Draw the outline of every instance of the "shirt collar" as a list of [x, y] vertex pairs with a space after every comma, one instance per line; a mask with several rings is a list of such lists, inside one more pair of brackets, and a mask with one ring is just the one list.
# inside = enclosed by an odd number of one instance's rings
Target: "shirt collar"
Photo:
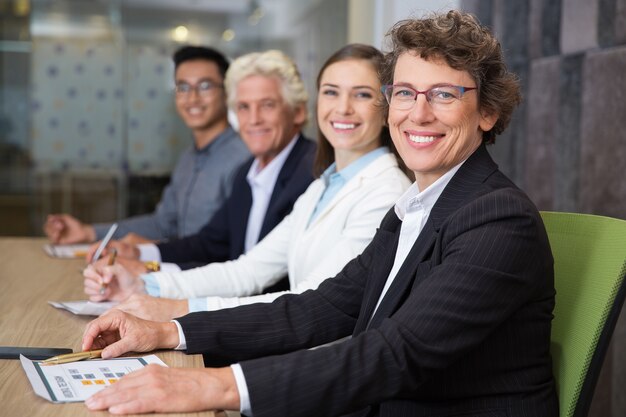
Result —
[[194, 143], [193, 149], [197, 153], [206, 153], [212, 146], [214, 144], [220, 141], [226, 140], [226, 138], [230, 136], [235, 134], [233, 128], [229, 125], [227, 128], [218, 134], [215, 139], [211, 141], [207, 144], [201, 148], [197, 148]]
[[274, 184], [289, 154], [293, 148], [299, 136], [298, 132], [279, 154], [275, 157], [264, 168], [259, 169], [260, 165], [259, 160], [255, 158], [247, 174], [247, 182], [252, 185], [255, 184], [261, 186], [268, 186]]
[[322, 173], [321, 178], [326, 186], [332, 182], [341, 179], [345, 184], [354, 177], [364, 168], [380, 156], [389, 153], [389, 149], [386, 147], [380, 147], [360, 157], [338, 172], [336, 170], [336, 163], [334, 162]]
[[465, 160], [452, 168], [424, 190], [420, 192], [417, 182], [414, 182], [407, 190], [397, 201], [394, 207], [394, 211], [400, 220], [403, 220], [407, 212], [413, 211], [421, 209], [429, 213], [430, 211], [451, 179], [465, 161]]

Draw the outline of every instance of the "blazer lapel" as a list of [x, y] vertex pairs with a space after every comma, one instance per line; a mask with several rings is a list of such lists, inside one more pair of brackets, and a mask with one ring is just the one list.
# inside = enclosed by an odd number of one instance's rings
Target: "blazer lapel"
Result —
[[[376, 311], [369, 321], [367, 328], [374, 328], [378, 327], [384, 318], [388, 317], [395, 311], [397, 306], [404, 300], [404, 294], [408, 294], [407, 290], [416, 277], [416, 271], [419, 264], [429, 258], [438, 233], [433, 228], [432, 223], [429, 219], [411, 249], [389, 288]], [[376, 292], [377, 296], [375, 302], [377, 302], [383, 288]], [[395, 256], [395, 249], [392, 257], [392, 261]]]
[[275, 212], [284, 205], [282, 200], [292, 197], [290, 193], [285, 193], [289, 181], [292, 177], [297, 169], [302, 155], [306, 150], [304, 142], [306, 139], [300, 134], [294, 146], [287, 157], [277, 177], [263, 221], [260, 236], [264, 236], [272, 230], [277, 222], [278, 213]]
[[375, 286], [372, 291], [367, 291], [364, 302], [368, 307], [368, 311], [362, 311], [366, 316], [358, 318], [360, 323], [363, 319], [369, 321], [366, 328], [374, 328], [380, 325], [384, 318], [390, 317], [407, 295], [411, 285], [418, 275], [428, 274], [427, 270], [420, 272], [418, 266], [429, 259], [443, 222], [469, 198], [475, 193], [488, 176], [497, 170], [497, 166], [486, 150], [485, 146], [481, 145], [468, 159], [450, 181], [436, 202], [423, 229], [419, 235], [379, 306], [374, 315], [373, 309], [378, 301], [394, 260], [401, 227], [397, 227], [395, 243], [383, 259], [385, 266], [391, 258], [391, 265], [381, 279], [379, 275], [371, 275], [377, 278]]
[[309, 227], [314, 227], [316, 223], [331, 213], [332, 209], [348, 196], [360, 188], [363, 178], [371, 177], [375, 177], [390, 167], [397, 165], [393, 156], [387, 154], [381, 156], [370, 162], [367, 166], [363, 168], [351, 179], [344, 185], [338, 193], [316, 217]]
[[235, 253], [240, 254], [244, 252], [246, 229], [247, 231], [247, 223], [252, 204], [252, 195], [250, 187], [245, 177], [252, 163], [252, 161], [243, 169], [244, 175], [241, 186], [234, 186], [230, 200], [233, 204], [229, 204], [229, 223], [231, 242], [231, 254]]
[[387, 213], [382, 221], [380, 226], [375, 235], [371, 244], [375, 250], [369, 273], [364, 292], [363, 303], [360, 310], [359, 318], [353, 331], [353, 336], [365, 330], [365, 329], [373, 312], [378, 299], [377, 295], [379, 295], [384, 287], [385, 281], [393, 265], [394, 255], [397, 249], [399, 237], [399, 231], [401, 223], [392, 207]]
[[445, 188], [434, 206], [429, 217], [433, 223], [433, 227], [438, 231], [445, 220], [455, 211], [465, 203], [470, 197], [476, 193], [480, 185], [484, 183], [488, 176], [497, 171], [497, 166], [490, 156], [486, 149], [485, 145], [481, 145], [467, 160], [459, 169]]
[[[356, 189], [358, 188], [360, 182], [360, 178], [354, 178], [342, 188], [339, 192], [328, 204], [316, 217], [313, 222], [309, 225], [309, 229], [314, 227], [320, 220], [331, 212], [332, 208], [338, 204], [342, 200]], [[311, 215], [312, 213], [315, 207], [311, 207]], [[320, 194], [321, 197], [321, 191]]]

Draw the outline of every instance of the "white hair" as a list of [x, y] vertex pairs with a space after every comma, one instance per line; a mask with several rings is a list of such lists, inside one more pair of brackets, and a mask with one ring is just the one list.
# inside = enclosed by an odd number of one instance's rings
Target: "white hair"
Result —
[[289, 57], [282, 52], [277, 50], [270, 50], [263, 52], [256, 52], [243, 55], [232, 62], [226, 74], [224, 82], [227, 94], [227, 99], [229, 107], [233, 110], [236, 100], [236, 87], [240, 81], [250, 76], [257, 75], [268, 77], [276, 77], [280, 82], [283, 99], [294, 109], [300, 106], [306, 107], [308, 99], [308, 95], [296, 65]]

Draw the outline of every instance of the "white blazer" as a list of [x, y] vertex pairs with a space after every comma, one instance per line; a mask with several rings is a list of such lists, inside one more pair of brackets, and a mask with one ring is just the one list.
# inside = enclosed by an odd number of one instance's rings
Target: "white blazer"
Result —
[[[236, 260], [212, 264], [181, 272], [160, 272], [154, 274], [160, 286], [161, 297], [174, 298], [191, 298], [206, 297], [207, 310], [214, 310], [259, 302], [269, 302], [286, 293], [298, 293], [317, 288], [322, 281], [335, 275], [352, 259], [362, 252], [373, 237], [382, 218], [411, 183], [398, 167], [395, 157], [389, 153], [380, 156], [365, 167], [344, 185], [340, 191], [307, 227], [311, 215], [325, 187], [321, 179], [315, 180], [297, 200], [291, 213], [251, 250]], [[256, 295], [286, 275], [290, 276], [290, 291]]]

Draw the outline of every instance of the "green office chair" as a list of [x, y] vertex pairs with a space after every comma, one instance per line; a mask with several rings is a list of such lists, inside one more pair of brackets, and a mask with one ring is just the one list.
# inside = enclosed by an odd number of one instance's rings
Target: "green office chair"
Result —
[[556, 301], [551, 338], [551, 351], [553, 358], [553, 367], [559, 398], [561, 417], [587, 417], [596, 384], [610, 340], [626, 295], [624, 278], [626, 274], [626, 221], [593, 215], [551, 212], [541, 212], [549, 238], [555, 262]]

